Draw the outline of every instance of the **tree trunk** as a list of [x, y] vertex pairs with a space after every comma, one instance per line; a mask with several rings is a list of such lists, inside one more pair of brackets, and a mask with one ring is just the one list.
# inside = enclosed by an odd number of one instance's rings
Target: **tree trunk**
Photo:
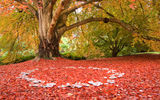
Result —
[[117, 54], [119, 53], [115, 52], [112, 52], [112, 57], [117, 57]]
[[59, 57], [60, 55], [59, 51], [59, 47], [60, 37], [59, 38], [55, 37], [53, 37], [51, 42], [49, 44], [48, 41], [46, 39], [42, 39], [44, 40], [40, 39], [39, 50], [39, 57], [42, 58], [46, 58], [51, 59], [53, 57]]
[[112, 57], [117, 57], [117, 56], [119, 52], [118, 48], [114, 48], [112, 51]]
[[[40, 10], [39, 11], [39, 36], [40, 42], [38, 52], [38, 58], [52, 59], [52, 57], [58, 57], [60, 56], [59, 49], [59, 43], [61, 38], [61, 34], [59, 34], [56, 30], [55, 28], [52, 32], [52, 34], [49, 38], [47, 35], [47, 31], [48, 32], [51, 20], [52, 19], [50, 14], [47, 14]], [[49, 39], [51, 41], [48, 41], [48, 37]]]

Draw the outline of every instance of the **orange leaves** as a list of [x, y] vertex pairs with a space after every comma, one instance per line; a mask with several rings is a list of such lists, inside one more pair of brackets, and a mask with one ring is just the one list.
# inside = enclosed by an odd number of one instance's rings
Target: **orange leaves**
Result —
[[136, 0], [130, 0], [131, 4], [128, 6], [133, 10], [136, 8], [135, 3]]
[[[16, 9], [19, 8], [17, 9], [22, 9], [26, 10], [27, 6], [24, 5], [14, 1], [15, 0], [4, 0], [0, 2], [0, 12], [4, 14], [7, 14], [12, 12]], [[32, 0], [30, 0], [26, 3], [32, 4], [33, 3]], [[25, 3], [24, 2], [24, 4], [25, 4]]]
[[27, 6], [21, 5], [20, 4], [17, 8], [26, 10]]
[[129, 5], [130, 8], [134, 10], [135, 8], [135, 4], [133, 3]]
[[[133, 11], [136, 7], [135, 2], [137, 1], [135, 0], [129, 0], [130, 4], [129, 6]], [[119, 0], [120, 4], [122, 1], [123, 0]]]

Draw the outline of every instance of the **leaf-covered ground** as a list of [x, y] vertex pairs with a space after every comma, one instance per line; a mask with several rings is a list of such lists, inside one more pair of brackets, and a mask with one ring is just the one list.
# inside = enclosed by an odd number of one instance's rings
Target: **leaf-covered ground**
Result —
[[160, 55], [137, 55], [133, 56], [127, 56], [123, 57], [109, 58], [93, 60], [83, 60], [77, 61], [60, 58], [57, 58], [57, 60], [46, 60], [42, 59], [38, 62], [27, 61], [22, 63], [0, 66], [0, 99], [13, 100], [25, 100], [23, 99], [32, 100], [41, 99], [45, 100], [58, 99], [74, 99], [81, 100], [79, 99], [92, 100], [102, 100], [111, 99], [118, 100], [116, 99], [133, 100], [139, 100], [137, 99], [146, 100], [160, 100]]

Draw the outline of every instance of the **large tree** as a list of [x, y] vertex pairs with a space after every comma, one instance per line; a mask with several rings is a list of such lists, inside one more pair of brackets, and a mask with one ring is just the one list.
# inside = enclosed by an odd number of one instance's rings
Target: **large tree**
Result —
[[[11, 0], [7, 1], [10, 7], [11, 8], [6, 8], [8, 9], [16, 8], [17, 5], [22, 7], [26, 9], [24, 10], [28, 10], [37, 18], [39, 25], [39, 38], [40, 42], [39, 47], [38, 54], [37, 58], [50, 58], [58, 56], [60, 56], [59, 49], [59, 43], [62, 36], [65, 32], [71, 29], [90, 22], [97, 21], [102, 21], [106, 23], [110, 22], [119, 24], [120, 25], [127, 30], [133, 33], [137, 33], [136, 28], [118, 19], [112, 14], [108, 12], [97, 3], [101, 2], [104, 3], [107, 1], [103, 0]], [[77, 9], [85, 6], [89, 4], [91, 4], [94, 6], [98, 9], [100, 9], [106, 12], [107, 16], [108, 15], [110, 16], [108, 18], [92, 17], [82, 20], [70, 25], [66, 25], [67, 19], [69, 15], [69, 14], [73, 13]], [[3, 2], [2, 5], [5, 5], [6, 2]], [[15, 3], [19, 3], [17, 4], [15, 6]], [[5, 8], [6, 7], [2, 6], [3, 7]], [[4, 1], [6, 0], [2, 0]]]

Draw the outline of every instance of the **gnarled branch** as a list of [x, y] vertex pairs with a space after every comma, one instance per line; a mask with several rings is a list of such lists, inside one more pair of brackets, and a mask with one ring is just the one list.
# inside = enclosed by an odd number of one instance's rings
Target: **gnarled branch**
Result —
[[111, 19], [107, 18], [95, 18], [91, 17], [91, 18], [86, 19], [82, 21], [76, 23], [69, 26], [67, 26], [61, 29], [61, 30], [66, 31], [79, 26], [82, 25], [86, 24], [90, 22], [97, 21], [102, 21], [106, 23], [111, 22], [119, 24], [121, 26], [127, 30], [131, 32], [135, 32], [135, 29], [130, 25], [121, 21], [114, 18], [109, 18]]
[[56, 25], [58, 19], [60, 15], [63, 10], [65, 5], [70, 1], [68, 0], [65, 0], [61, 1], [61, 2], [57, 8], [55, 12], [53, 18], [52, 16], [52, 20], [49, 28], [47, 34], [47, 38], [48, 42], [50, 42], [52, 35], [52, 33]]
[[91, 17], [91, 18], [86, 19], [73, 24], [68, 26], [63, 27], [57, 31], [61, 32], [59, 33], [62, 33], [69, 30], [82, 25], [86, 24], [90, 22], [97, 21], [103, 21], [103, 22], [107, 19], [108, 19], [108, 23], [109, 21], [109, 19], [107, 18], [96, 18]]
[[90, 22], [97, 21], [104, 21], [106, 19], [104, 18], [95, 18], [91, 17], [91, 18], [86, 19], [82, 21], [76, 23], [66, 27], [66, 31], [79, 26], [86, 24]]

